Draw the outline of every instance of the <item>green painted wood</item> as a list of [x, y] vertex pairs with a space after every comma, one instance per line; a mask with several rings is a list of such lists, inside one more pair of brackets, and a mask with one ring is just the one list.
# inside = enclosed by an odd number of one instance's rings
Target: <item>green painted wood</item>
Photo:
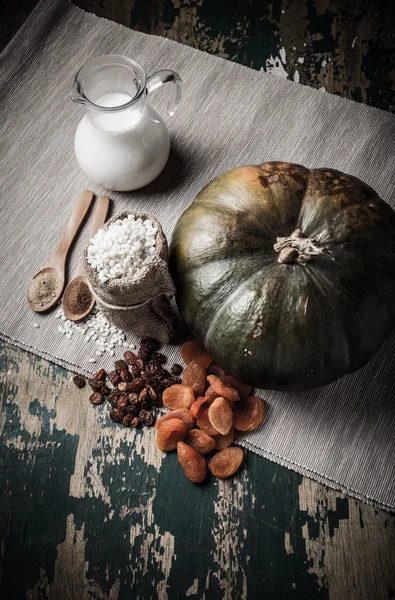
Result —
[[0, 537], [1, 559], [0, 592], [1, 599], [130, 599], [180, 598], [277, 599], [387, 599], [395, 587], [393, 568], [395, 541], [395, 517], [348, 498], [249, 452], [245, 469], [229, 481], [208, 480], [202, 487], [187, 482], [174, 453], [165, 456], [154, 447], [155, 430], [130, 431], [109, 421], [108, 406], [92, 407], [88, 401], [89, 390], [76, 390], [67, 371], [7, 344], [0, 344], [1, 395], [0, 426]]

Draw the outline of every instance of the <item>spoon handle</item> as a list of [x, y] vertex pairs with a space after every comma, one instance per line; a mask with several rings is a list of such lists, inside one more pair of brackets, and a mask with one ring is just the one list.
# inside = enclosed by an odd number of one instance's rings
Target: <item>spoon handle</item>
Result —
[[52, 256], [49, 260], [46, 266], [51, 266], [63, 272], [68, 251], [79, 229], [90, 206], [94, 196], [93, 191], [85, 190], [82, 194], [74, 208], [67, 226], [62, 238], [57, 248]]
[[[110, 201], [109, 196], [101, 196], [95, 203], [95, 207], [93, 217], [91, 229], [91, 238], [96, 234], [99, 229], [103, 226], [106, 220], [108, 212]], [[82, 263], [78, 270], [77, 275], [80, 276], [85, 276], [85, 271], [84, 267]]]
[[106, 220], [110, 202], [109, 196], [102, 196], [96, 201], [95, 206], [91, 230], [91, 237], [93, 237], [97, 232], [104, 224]]

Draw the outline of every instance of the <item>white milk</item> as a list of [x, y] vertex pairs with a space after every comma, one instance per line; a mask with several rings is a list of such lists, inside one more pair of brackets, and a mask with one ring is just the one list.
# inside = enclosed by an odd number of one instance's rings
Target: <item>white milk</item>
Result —
[[[89, 108], [78, 126], [75, 137], [75, 151], [80, 167], [91, 180], [109, 189], [119, 191], [127, 191], [140, 188], [152, 181], [161, 172], [167, 161], [170, 147], [168, 131], [161, 117], [146, 103], [144, 96], [128, 108], [111, 112], [96, 111]], [[131, 96], [119, 92], [104, 95], [96, 104], [105, 107], [116, 107], [124, 105], [131, 100]]]

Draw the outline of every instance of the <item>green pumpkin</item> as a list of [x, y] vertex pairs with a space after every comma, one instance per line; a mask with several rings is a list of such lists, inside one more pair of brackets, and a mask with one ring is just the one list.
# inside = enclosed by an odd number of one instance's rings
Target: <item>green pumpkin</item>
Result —
[[170, 245], [170, 268], [177, 290], [178, 307], [191, 331], [225, 371], [250, 384], [266, 389], [297, 390], [321, 386], [357, 369], [369, 360], [381, 345], [395, 324], [395, 213], [371, 188], [356, 178], [331, 169], [307, 169], [300, 165], [270, 161], [261, 165], [235, 168], [219, 176], [203, 189], [177, 222]]

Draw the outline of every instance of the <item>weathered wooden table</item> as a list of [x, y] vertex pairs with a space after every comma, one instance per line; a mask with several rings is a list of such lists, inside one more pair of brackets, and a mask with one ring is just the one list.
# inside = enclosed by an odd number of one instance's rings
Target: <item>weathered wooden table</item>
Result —
[[[389, 600], [395, 596], [395, 516], [349, 498], [249, 452], [246, 468], [234, 479], [195, 486], [186, 481], [174, 455], [165, 458], [154, 446], [154, 430], [130, 431], [109, 421], [106, 407], [93, 408], [87, 401], [87, 391], [70, 386], [70, 373], [6, 343], [0, 345], [1, 366], [0, 459], [0, 600], [38, 599], [73, 600], [196, 598], [202, 600], [274, 599]], [[229, 0], [225, 8], [220, 0], [148, 0], [77, 0], [80, 6], [138, 29], [169, 37], [257, 68], [261, 67], [308, 84], [394, 111], [394, 6], [354, 2], [345, 7], [334, 1], [253, 3], [242, 0]], [[34, 5], [36, 0], [21, 1], [16, 11], [9, 0], [4, 5], [0, 39], [3, 46]]]

